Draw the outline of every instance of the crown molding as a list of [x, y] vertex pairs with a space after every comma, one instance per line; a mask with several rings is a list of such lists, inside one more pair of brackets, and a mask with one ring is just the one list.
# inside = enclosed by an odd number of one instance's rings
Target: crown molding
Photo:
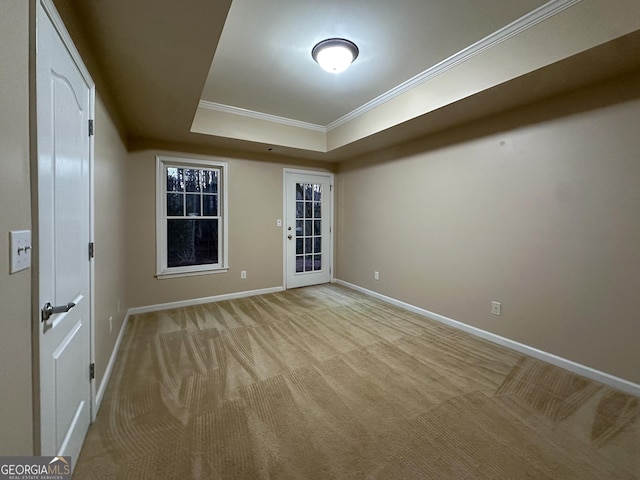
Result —
[[578, 3], [583, 0], [552, 0], [547, 3], [525, 15], [517, 20], [484, 38], [408, 80], [332, 122], [326, 126], [327, 132], [339, 127], [402, 94], [428, 81], [450, 69], [528, 29]]
[[513, 22], [413, 77], [325, 126], [226, 105], [203, 100], [199, 101], [199, 107], [242, 116], [300, 128], [320, 132], [327, 133], [361, 116], [400, 95], [405, 93], [479, 54], [511, 38], [582, 1], [583, 0], [550, 0], [550, 1]]
[[241, 108], [223, 104], [201, 100], [199, 101], [199, 107], [220, 112], [227, 113], [285, 125], [325, 133], [327, 133], [327, 127], [320, 125], [296, 120]]

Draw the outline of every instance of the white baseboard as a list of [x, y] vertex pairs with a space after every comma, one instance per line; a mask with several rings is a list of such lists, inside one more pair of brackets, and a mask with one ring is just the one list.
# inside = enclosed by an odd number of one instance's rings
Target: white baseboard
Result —
[[100, 406], [114, 366], [117, 356], [129, 319], [129, 314], [128, 311], [124, 319], [115, 344], [101, 382], [95, 397], [94, 421]]
[[280, 286], [269, 288], [232, 293], [194, 299], [166, 303], [147, 306], [130, 308], [127, 313], [130, 315], [153, 312], [175, 308], [179, 308], [234, 299], [266, 294], [275, 293], [283, 291], [285, 287]]
[[500, 345], [546, 362], [632, 395], [640, 396], [640, 385], [629, 381], [555, 355], [486, 331], [429, 311], [350, 283], [337, 279], [335, 283], [360, 292], [388, 303], [447, 325]]

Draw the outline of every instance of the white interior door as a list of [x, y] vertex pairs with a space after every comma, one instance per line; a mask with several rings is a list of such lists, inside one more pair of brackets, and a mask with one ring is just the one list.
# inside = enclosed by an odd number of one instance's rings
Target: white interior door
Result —
[[[38, 1], [37, 19], [36, 96], [37, 114], [38, 236], [39, 304], [42, 309], [39, 325], [41, 455], [68, 455], [77, 458], [91, 419], [91, 387], [90, 372], [91, 262], [88, 251], [91, 233], [91, 143], [88, 127], [93, 107], [93, 85], [72, 46], [57, 14], [48, 0]], [[54, 309], [45, 308], [46, 303]]]
[[324, 173], [289, 171], [285, 170], [285, 265], [285, 288], [293, 288], [330, 282], [332, 277], [332, 196], [333, 175]]

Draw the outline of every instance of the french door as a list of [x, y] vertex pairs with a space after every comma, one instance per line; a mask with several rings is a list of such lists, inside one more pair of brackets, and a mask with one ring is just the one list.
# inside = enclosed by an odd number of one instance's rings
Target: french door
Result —
[[306, 172], [285, 169], [285, 288], [293, 288], [330, 282], [332, 277], [333, 250], [332, 231], [332, 193], [333, 175], [322, 172]]

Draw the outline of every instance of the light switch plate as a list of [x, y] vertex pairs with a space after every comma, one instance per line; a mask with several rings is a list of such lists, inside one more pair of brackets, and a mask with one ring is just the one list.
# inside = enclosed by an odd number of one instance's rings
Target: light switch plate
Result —
[[31, 242], [31, 231], [27, 230], [21, 231], [11, 231], [10, 233], [11, 247], [10, 245], [11, 267], [10, 273], [15, 273], [27, 269], [31, 267], [31, 253], [32, 249]]

